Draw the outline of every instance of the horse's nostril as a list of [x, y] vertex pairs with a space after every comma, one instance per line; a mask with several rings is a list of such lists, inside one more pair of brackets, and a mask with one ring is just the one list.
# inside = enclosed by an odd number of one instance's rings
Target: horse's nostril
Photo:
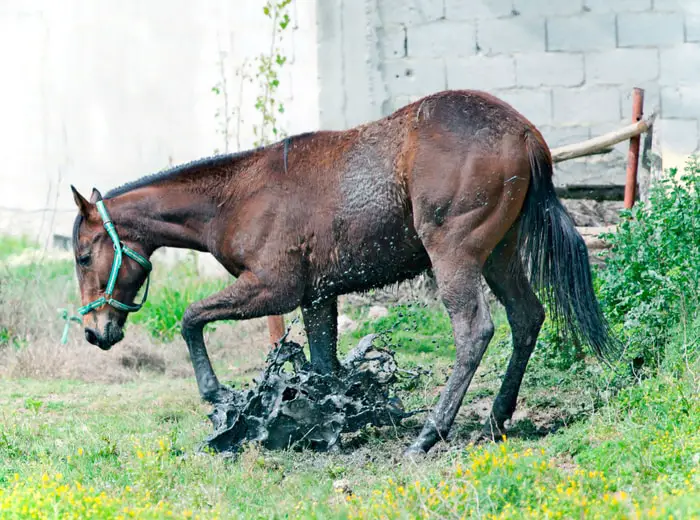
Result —
[[98, 337], [96, 332], [92, 329], [90, 328], [86, 328], [85, 331], [85, 337], [88, 342], [94, 345], [96, 345], [98, 341]]

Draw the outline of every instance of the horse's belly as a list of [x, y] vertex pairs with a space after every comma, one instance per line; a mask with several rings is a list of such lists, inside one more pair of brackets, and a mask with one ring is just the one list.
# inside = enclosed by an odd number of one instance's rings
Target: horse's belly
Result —
[[398, 282], [415, 276], [430, 266], [429, 258], [410, 221], [406, 222], [402, 219], [385, 220], [381, 219], [373, 220], [370, 215], [365, 218], [354, 220], [341, 231], [335, 230], [337, 240], [334, 244], [334, 257], [321, 277], [332, 286], [337, 293], [361, 291]]
[[330, 223], [333, 244], [329, 244], [333, 257], [316, 279], [323, 279], [339, 292], [359, 291], [396, 282], [414, 276], [429, 267], [428, 256], [415, 230], [405, 185], [399, 181], [394, 171], [391, 157], [376, 147], [371, 145], [359, 147], [351, 153], [339, 186], [339, 203]]

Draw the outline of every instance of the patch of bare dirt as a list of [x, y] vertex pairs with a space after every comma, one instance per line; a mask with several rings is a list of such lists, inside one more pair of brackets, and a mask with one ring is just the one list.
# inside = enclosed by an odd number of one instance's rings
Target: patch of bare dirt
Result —
[[[62, 346], [58, 340], [40, 339], [18, 349], [7, 347], [0, 349], [0, 378], [69, 379], [105, 383], [122, 383], [160, 375], [172, 378], [193, 377], [193, 371], [185, 342], [179, 338], [168, 344], [163, 344], [152, 338], [143, 330], [136, 326], [127, 328], [125, 339], [106, 352], [86, 342], [77, 327], [72, 329], [69, 342]], [[262, 319], [219, 326], [215, 331], [208, 333], [206, 339], [212, 362], [220, 367], [216, 370], [222, 379], [257, 372], [263, 366], [269, 343], [266, 320]]]
[[574, 220], [577, 226], [596, 227], [614, 225], [620, 221], [619, 214], [624, 207], [623, 201], [603, 201], [599, 202], [592, 200], [561, 199], [563, 204]]
[[152, 352], [138, 346], [120, 356], [121, 365], [126, 369], [138, 371], [148, 371], [161, 374], [166, 373], [166, 362], [162, 352]]
[[[513, 416], [505, 425], [505, 433], [510, 437], [531, 438], [539, 438], [555, 432], [561, 428], [574, 423], [580, 418], [580, 414], [574, 413], [559, 400], [553, 400], [549, 402], [540, 395], [535, 396], [524, 390], [518, 400], [518, 404]], [[455, 426], [454, 439], [459, 442], [471, 440], [475, 433], [481, 430], [491, 410], [495, 396], [495, 390], [491, 396], [478, 396], [469, 401], [469, 394], [462, 405]]]

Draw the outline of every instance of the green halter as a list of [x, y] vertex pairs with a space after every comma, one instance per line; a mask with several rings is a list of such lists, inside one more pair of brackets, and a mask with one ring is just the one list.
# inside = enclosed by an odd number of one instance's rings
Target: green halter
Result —
[[[152, 269], [152, 265], [150, 261], [121, 242], [111, 219], [102, 200], [95, 203], [99, 213], [104, 223], [104, 226], [114, 245], [114, 258], [107, 285], [103, 296], [96, 300], [78, 309], [78, 313], [82, 316], [105, 305], [109, 305], [119, 310], [127, 312], [135, 312], [141, 309], [147, 298], [150, 281], [150, 273]], [[148, 272], [145, 291], [141, 303], [129, 305], [118, 301], [112, 298], [112, 294], [114, 290], [119, 270], [122, 264], [123, 255], [127, 256], [135, 261], [144, 268]]]

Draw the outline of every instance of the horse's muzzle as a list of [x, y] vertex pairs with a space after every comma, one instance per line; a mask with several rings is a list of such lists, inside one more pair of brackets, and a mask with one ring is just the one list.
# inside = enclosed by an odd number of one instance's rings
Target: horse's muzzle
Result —
[[85, 337], [88, 342], [106, 351], [111, 349], [112, 346], [123, 339], [124, 335], [121, 327], [112, 322], [108, 322], [105, 326], [104, 333], [100, 334], [95, 328], [85, 328]]

